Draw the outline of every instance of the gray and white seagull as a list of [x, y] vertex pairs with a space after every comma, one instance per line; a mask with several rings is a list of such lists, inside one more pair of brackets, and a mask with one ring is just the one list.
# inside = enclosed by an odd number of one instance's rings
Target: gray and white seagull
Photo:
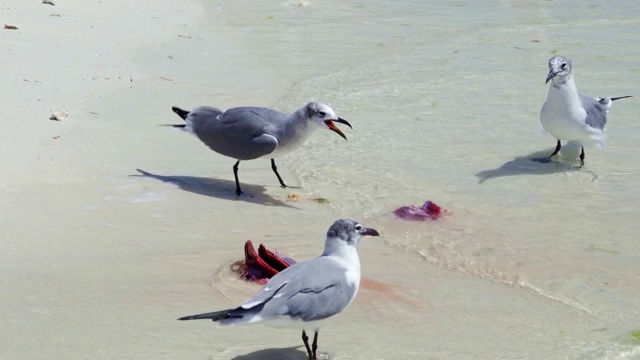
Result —
[[[327, 319], [343, 311], [354, 299], [359, 288], [361, 276], [359, 259], [356, 246], [363, 235], [376, 236], [380, 234], [374, 229], [364, 227], [353, 219], [341, 219], [334, 222], [327, 232], [324, 250], [320, 257], [294, 264], [272, 277], [262, 289], [254, 296], [245, 301], [237, 308], [183, 317], [177, 320], [209, 319], [224, 325], [237, 325], [263, 322], [269, 326], [302, 329], [302, 339], [310, 359], [316, 359], [318, 332]], [[305, 330], [314, 330], [314, 337], [311, 348]]]
[[554, 56], [548, 61], [549, 72], [546, 78], [546, 83], [551, 82], [547, 98], [540, 112], [541, 123], [544, 129], [557, 139], [556, 149], [549, 157], [531, 159], [540, 162], [549, 162], [554, 155], [558, 154], [561, 148], [561, 140], [578, 142], [581, 146], [580, 162], [584, 166], [584, 145], [595, 145], [604, 146], [606, 142], [605, 127], [607, 123], [607, 114], [613, 101], [632, 96], [612, 97], [601, 97], [595, 98], [584, 96], [578, 93], [573, 74], [571, 60], [564, 56]]
[[278, 173], [274, 158], [288, 153], [299, 147], [316, 130], [322, 128], [335, 132], [346, 140], [346, 135], [335, 125], [335, 121], [352, 127], [347, 121], [337, 116], [333, 109], [326, 104], [315, 102], [310, 102], [290, 115], [269, 108], [251, 107], [240, 107], [229, 109], [224, 112], [217, 108], [206, 106], [199, 106], [190, 111], [183, 110], [177, 107], [172, 107], [173, 111], [185, 120], [186, 124], [176, 125], [170, 125], [196, 135], [199, 139], [213, 151], [238, 160], [233, 167], [236, 186], [236, 193], [239, 197], [242, 193], [238, 177], [238, 168], [240, 161], [262, 158], [270, 158], [272, 170], [276, 175], [282, 188], [288, 187]]

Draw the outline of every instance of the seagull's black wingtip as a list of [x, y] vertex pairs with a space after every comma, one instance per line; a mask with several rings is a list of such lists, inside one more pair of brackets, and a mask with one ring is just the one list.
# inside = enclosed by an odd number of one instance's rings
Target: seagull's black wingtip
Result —
[[620, 97], [615, 97], [609, 98], [612, 100], [610, 101], [615, 101], [621, 99], [633, 97], [634, 96], [622, 96]]
[[183, 129], [188, 125], [184, 124], [177, 124], [179, 125], [171, 124], [161, 124], [157, 126], [166, 126], [176, 128]]
[[208, 320], [218, 321], [227, 317], [228, 315], [233, 309], [225, 309], [227, 310], [218, 311], [207, 313], [192, 315], [178, 318], [177, 320], [182, 321], [189, 320], [210, 319]]
[[172, 111], [182, 118], [183, 120], [187, 118], [187, 117], [190, 112], [179, 108], [177, 107], [172, 107]]

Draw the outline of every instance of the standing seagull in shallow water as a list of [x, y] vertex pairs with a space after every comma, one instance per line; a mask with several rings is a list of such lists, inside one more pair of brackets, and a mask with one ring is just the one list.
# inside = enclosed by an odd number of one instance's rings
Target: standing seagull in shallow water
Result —
[[[275, 327], [282, 327], [302, 329], [302, 339], [310, 359], [316, 359], [317, 342], [319, 329], [326, 319], [341, 312], [353, 301], [359, 288], [361, 275], [359, 258], [356, 248], [360, 238], [365, 235], [378, 236], [378, 232], [374, 229], [362, 227], [357, 221], [350, 219], [341, 219], [334, 222], [327, 233], [324, 251], [320, 257], [294, 264], [272, 277], [260, 291], [237, 308], [183, 317], [177, 320], [210, 319], [223, 325], [237, 325], [264, 322]], [[312, 347], [310, 347], [305, 329], [314, 329], [314, 337]]]
[[545, 84], [552, 80], [546, 101], [541, 110], [540, 117], [543, 128], [557, 139], [557, 144], [554, 152], [549, 157], [531, 159], [540, 162], [548, 162], [561, 150], [561, 140], [575, 141], [581, 144], [580, 162], [584, 166], [584, 146], [594, 144], [604, 147], [606, 139], [604, 132], [607, 121], [607, 113], [614, 101], [632, 96], [626, 96], [611, 98], [593, 98], [584, 96], [578, 93], [575, 83], [570, 59], [564, 56], [554, 56], [548, 61], [549, 70]]
[[241, 160], [250, 160], [265, 157], [271, 158], [271, 166], [278, 179], [282, 188], [288, 187], [278, 173], [274, 158], [288, 153], [297, 148], [311, 135], [314, 130], [321, 128], [334, 131], [346, 140], [346, 136], [333, 122], [341, 123], [351, 127], [347, 121], [337, 116], [333, 110], [327, 104], [311, 102], [290, 115], [267, 108], [249, 107], [241, 107], [229, 109], [224, 112], [216, 108], [204, 106], [197, 107], [189, 112], [176, 107], [171, 108], [175, 113], [185, 120], [186, 124], [172, 126], [194, 134], [213, 151], [238, 160], [233, 167], [236, 186], [236, 193], [239, 197], [242, 193], [238, 177], [238, 166]]

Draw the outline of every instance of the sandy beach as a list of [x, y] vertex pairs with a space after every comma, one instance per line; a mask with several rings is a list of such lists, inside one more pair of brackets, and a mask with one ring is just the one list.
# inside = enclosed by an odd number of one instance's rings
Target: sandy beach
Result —
[[[321, 254], [327, 227], [337, 218], [352, 217], [382, 233], [379, 238], [362, 240], [359, 251], [364, 277], [385, 285], [363, 287], [352, 305], [321, 330], [320, 351], [333, 359], [593, 359], [640, 359], [640, 340], [633, 335], [640, 327], [640, 247], [637, 242], [640, 179], [638, 97], [618, 101], [610, 112], [609, 144], [606, 150], [587, 149], [587, 166], [578, 169], [571, 162], [571, 146], [558, 164], [535, 164], [527, 158], [551, 151], [555, 140], [540, 133], [538, 113], [548, 91], [544, 81], [549, 57], [559, 52], [573, 58], [579, 91], [594, 96], [639, 95], [640, 13], [636, 6], [589, 1], [530, 3], [497, 1], [484, 4], [398, 1], [216, 1], [190, 0], [124, 1], [55, 0], [55, 5], [23, 1], [3, 2], [0, 12], [5, 27], [0, 34], [4, 106], [0, 110], [0, 235], [0, 360], [56, 359], [306, 359], [298, 331], [256, 326], [221, 328], [209, 322], [177, 322], [180, 316], [232, 307], [260, 289], [229, 270], [249, 238], [301, 261]], [[242, 189], [253, 196], [236, 199], [231, 159], [212, 152], [191, 135], [157, 125], [181, 123], [170, 106], [266, 106], [290, 113], [312, 99], [326, 102], [355, 127], [344, 131], [349, 141], [321, 130], [298, 151], [277, 162], [281, 176], [296, 189], [280, 189], [266, 159], [241, 163]], [[438, 222], [410, 223], [395, 218], [391, 211], [400, 205], [419, 205], [429, 198], [452, 212]]]

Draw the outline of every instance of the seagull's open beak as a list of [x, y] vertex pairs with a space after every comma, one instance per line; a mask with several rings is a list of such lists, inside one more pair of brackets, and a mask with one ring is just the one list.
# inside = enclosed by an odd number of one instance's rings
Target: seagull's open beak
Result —
[[379, 235], [378, 231], [372, 228], [363, 228], [360, 230], [360, 234], [364, 236], [366, 235], [371, 236], [379, 236]]
[[546, 84], [558, 74], [558, 72], [554, 72], [554, 71], [555, 70], [551, 69], [548, 74], [546, 78], [545, 84]]
[[[331, 130], [335, 132], [346, 140], [348, 140], [347, 139], [343, 132], [336, 126], [334, 122], [334, 120], [328, 119], [329, 120], [324, 120], [324, 122], [328, 127]], [[345, 120], [339, 117], [337, 121], [336, 119], [335, 122], [345, 124], [351, 128], [353, 127]]]

